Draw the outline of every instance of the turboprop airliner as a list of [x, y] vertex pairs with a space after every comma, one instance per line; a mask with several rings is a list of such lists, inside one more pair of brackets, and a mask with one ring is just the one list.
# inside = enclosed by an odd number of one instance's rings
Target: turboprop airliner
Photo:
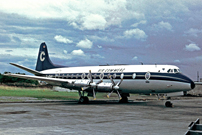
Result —
[[[195, 86], [194, 82], [189, 78], [181, 73], [179, 67], [172, 65], [117, 65], [95, 66], [73, 67], [67, 67], [56, 65], [52, 63], [49, 57], [47, 46], [45, 43], [41, 43], [39, 50], [37, 62], [35, 70], [22, 66], [17, 64], [11, 63], [10, 64], [29, 72], [36, 76], [27, 75], [11, 74], [5, 74], [8, 76], [27, 79], [38, 80], [44, 81], [50, 84], [73, 90], [78, 90], [79, 96], [80, 96], [79, 103], [88, 103], [89, 101], [88, 96], [92, 96], [95, 101], [96, 97], [96, 92], [103, 92], [108, 93], [107, 96], [108, 98], [113, 92], [117, 94], [120, 102], [128, 102], [129, 95], [133, 93], [138, 94], [153, 94], [181, 92], [186, 92], [193, 89]], [[173, 104], [168, 100], [165, 104], [167, 107]], [[87, 96], [83, 95], [87, 92]]]

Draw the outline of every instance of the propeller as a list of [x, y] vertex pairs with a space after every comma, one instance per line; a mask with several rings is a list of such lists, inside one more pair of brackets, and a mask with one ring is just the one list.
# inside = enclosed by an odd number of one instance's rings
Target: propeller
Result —
[[96, 100], [96, 96], [95, 92], [94, 87], [98, 86], [96, 85], [104, 81], [101, 80], [95, 83], [93, 81], [91, 70], [89, 70], [89, 77], [90, 81], [89, 86], [80, 88], [83, 90], [81, 91], [84, 91], [88, 89], [88, 88], [93, 87], [93, 99]]
[[109, 76], [110, 79], [112, 84], [114, 85], [112, 86], [113, 90], [107, 95], [108, 99], [114, 91], [115, 89], [117, 93], [120, 100], [122, 99], [122, 98], [118, 90], [119, 90], [119, 87], [123, 80], [123, 76], [122, 74], [121, 79], [116, 85], [115, 83], [111, 76]]

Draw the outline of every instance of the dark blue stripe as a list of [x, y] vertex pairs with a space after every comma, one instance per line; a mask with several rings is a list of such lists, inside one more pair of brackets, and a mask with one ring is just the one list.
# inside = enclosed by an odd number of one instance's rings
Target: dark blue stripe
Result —
[[[191, 83], [189, 82], [193, 81], [184, 75], [180, 73], [156, 73], [152, 72], [150, 73], [151, 75], [149, 80], [158, 80], [173, 81], [184, 82]], [[51, 75], [53, 78], [58, 77], [56, 78], [71, 79], [82, 79], [81, 76], [84, 73], [74, 73], [72, 74], [48, 74], [44, 76], [49, 76]], [[136, 78], [134, 80], [136, 79], [141, 80], [146, 80], [145, 77], [146, 72], [139, 72], [137, 73], [136, 74]], [[120, 79], [120, 77], [122, 73], [108, 73], [104, 73], [104, 78], [102, 79], [109, 79], [108, 77], [109, 75], [113, 76], [113, 74], [116, 74], [116, 78], [114, 79]], [[133, 79], [132, 76], [134, 73], [134, 72], [132, 73], [123, 73], [124, 74], [124, 78], [122, 79]], [[93, 77], [93, 79], [101, 79], [99, 77], [99, 76], [101, 73], [92, 73]], [[85, 79], [87, 79], [87, 77], [88, 73], [85, 73]], [[94, 74], [98, 75], [94, 78]]]

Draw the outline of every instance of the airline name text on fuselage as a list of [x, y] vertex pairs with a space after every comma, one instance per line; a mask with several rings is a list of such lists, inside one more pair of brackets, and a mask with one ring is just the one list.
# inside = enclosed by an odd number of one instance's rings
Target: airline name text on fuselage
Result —
[[99, 69], [98, 72], [122, 72], [126, 69], [124, 68], [120, 68], [116, 69]]

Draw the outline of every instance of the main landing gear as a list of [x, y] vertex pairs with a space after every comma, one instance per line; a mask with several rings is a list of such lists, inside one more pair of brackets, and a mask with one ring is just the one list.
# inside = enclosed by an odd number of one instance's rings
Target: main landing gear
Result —
[[122, 95], [121, 93], [121, 100], [120, 98], [119, 103], [128, 103], [128, 99], [127, 95]]
[[84, 96], [84, 92], [83, 90], [81, 94], [81, 91], [78, 91], [79, 93], [80, 98], [78, 102], [80, 104], [85, 104], [89, 103], [89, 98], [86, 96]]
[[[79, 99], [78, 103], [81, 104], [88, 104], [89, 102], [89, 98], [86, 96], [84, 96], [84, 91], [80, 92], [82, 91], [78, 91], [79, 93], [80, 98]], [[128, 100], [129, 94], [120, 94], [119, 93], [120, 97], [119, 103], [128, 103]]]
[[89, 103], [89, 98], [86, 96], [81, 96], [78, 102], [78, 103], [82, 104], [86, 104]]

